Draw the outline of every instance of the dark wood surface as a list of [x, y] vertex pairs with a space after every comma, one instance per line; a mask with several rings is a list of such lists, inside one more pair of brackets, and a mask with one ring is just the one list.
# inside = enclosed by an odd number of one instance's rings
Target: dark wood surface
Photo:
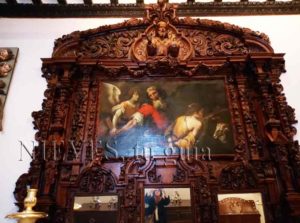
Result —
[[166, 206], [167, 218], [168, 222], [177, 223], [193, 223], [193, 217], [192, 210], [191, 206], [168, 206], [167, 208]]
[[260, 215], [258, 214], [233, 214], [229, 215], [220, 215], [219, 218], [219, 223], [261, 223], [260, 219]]
[[[285, 71], [283, 54], [275, 54], [266, 35], [233, 25], [207, 20], [177, 18], [172, 7], [150, 9], [148, 16], [143, 20], [132, 19], [127, 22], [64, 35], [55, 41], [52, 57], [43, 59], [42, 75], [48, 83], [41, 110], [33, 113], [34, 127], [37, 131], [35, 138], [39, 145], [34, 148], [35, 158], [31, 163], [30, 169], [18, 179], [14, 193], [17, 204], [21, 209], [28, 185], [39, 190], [37, 210], [49, 212], [49, 222], [61, 223], [73, 221], [73, 205], [75, 196], [92, 196], [104, 194], [118, 194], [119, 207], [116, 219], [123, 223], [141, 223], [144, 218], [144, 188], [190, 188], [192, 217], [194, 223], [217, 223], [219, 218], [217, 195], [221, 193], [242, 193], [257, 192], [261, 193], [267, 223], [274, 223], [279, 210], [282, 219], [290, 219], [290, 223], [296, 223], [299, 216], [300, 194], [300, 156], [298, 142], [294, 142], [295, 129], [292, 125], [296, 123], [294, 111], [287, 103], [280, 81], [280, 75]], [[99, 113], [99, 94], [103, 81], [179, 81], [210, 80], [213, 79], [223, 80], [230, 113], [234, 142], [234, 153], [215, 156], [210, 160], [194, 157], [188, 160], [173, 156], [159, 156], [148, 159], [139, 156], [125, 159], [107, 159], [103, 154], [103, 147], [97, 143], [97, 136], [101, 127]], [[144, 38], [150, 26], [154, 29], [156, 20], [167, 20], [187, 46], [189, 57], [146, 57], [143, 61], [135, 59], [138, 52], [135, 43], [140, 38]], [[53, 141], [56, 141], [57, 157], [53, 159]], [[75, 152], [69, 141], [75, 140]], [[94, 153], [91, 148], [98, 148]]]
[[104, 223], [102, 222], [109, 223], [116, 223], [118, 222], [117, 219], [118, 216], [116, 211], [79, 211], [74, 212], [74, 218], [73, 222], [76, 223], [85, 223], [83, 222], [90, 223]]

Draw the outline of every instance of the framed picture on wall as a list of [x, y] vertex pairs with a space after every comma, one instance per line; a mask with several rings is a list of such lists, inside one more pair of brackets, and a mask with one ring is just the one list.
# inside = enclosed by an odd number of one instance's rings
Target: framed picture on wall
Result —
[[10, 83], [11, 81], [13, 72], [15, 65], [18, 52], [18, 48], [1, 48], [0, 46], [0, 131], [2, 131], [2, 123], [3, 119], [4, 107], [8, 92]]

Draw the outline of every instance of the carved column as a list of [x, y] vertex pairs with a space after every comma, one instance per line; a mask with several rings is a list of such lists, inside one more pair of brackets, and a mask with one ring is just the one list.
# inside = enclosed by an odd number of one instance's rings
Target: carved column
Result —
[[65, 152], [65, 144], [64, 139], [66, 134], [67, 122], [66, 118], [69, 111], [69, 100], [71, 93], [71, 87], [70, 83], [71, 73], [69, 67], [63, 67], [63, 69], [57, 71], [57, 75], [56, 77], [59, 84], [56, 84], [54, 93], [54, 97], [52, 115], [52, 121], [50, 124], [50, 129], [49, 136], [45, 144], [45, 171], [44, 175], [46, 184], [43, 190], [44, 195], [50, 194], [52, 188], [56, 182], [55, 181], [56, 177], [58, 173], [58, 163], [62, 159]]
[[125, 190], [125, 194], [123, 206], [126, 212], [122, 215], [120, 216], [125, 216], [125, 218], [121, 220], [125, 223], [140, 223], [142, 222], [141, 217], [141, 203], [140, 196], [141, 198], [140, 189], [137, 188], [137, 184], [135, 179], [133, 178], [129, 178]]
[[208, 184], [206, 178], [202, 177], [197, 177], [196, 180], [194, 192], [196, 196], [195, 199], [195, 203], [198, 204], [196, 208], [197, 216], [197, 223], [213, 223], [217, 222], [217, 204], [212, 197], [212, 196], [209, 185]]
[[291, 174], [288, 165], [287, 147], [288, 139], [282, 130], [283, 124], [279, 121], [282, 115], [278, 108], [278, 100], [277, 96], [273, 97], [274, 90], [272, 84], [275, 80], [274, 76], [271, 75], [264, 69], [263, 64], [257, 63], [258, 78], [259, 80], [262, 97], [265, 103], [263, 103], [265, 118], [266, 137], [269, 144], [269, 148], [273, 158], [278, 165], [278, 167], [280, 170], [279, 172], [282, 176], [284, 186], [287, 191], [294, 191], [293, 186], [291, 180]]
[[89, 98], [86, 123], [84, 141], [82, 154], [82, 161], [85, 165], [91, 161], [94, 157], [98, 144], [96, 136], [95, 138], [96, 132], [98, 109], [97, 104], [98, 106], [99, 85], [97, 80], [91, 80], [90, 89], [88, 98]]
[[89, 89], [89, 79], [90, 81], [89, 75], [83, 72], [78, 71], [77, 75], [83, 75], [80, 81], [74, 84], [74, 92], [73, 96], [74, 98], [74, 102], [72, 110], [73, 113], [71, 119], [70, 135], [68, 144], [67, 148], [68, 154], [67, 152], [66, 160], [72, 167], [71, 173], [70, 178], [71, 176], [70, 182], [75, 181], [80, 172], [80, 167], [84, 157], [82, 152], [84, 147], [85, 125], [87, 116]]
[[280, 76], [282, 72], [285, 72], [284, 65], [284, 61], [281, 60], [277, 61], [273, 61], [270, 71], [270, 77], [273, 90], [274, 101], [276, 102], [276, 107], [281, 126], [279, 128], [279, 135], [278, 140], [275, 140], [276, 145], [279, 142], [283, 141], [286, 143], [276, 146], [280, 153], [281, 159], [281, 165], [282, 172], [287, 180], [286, 184], [287, 194], [287, 199], [289, 203], [291, 210], [292, 222], [298, 222], [300, 214], [300, 193], [295, 191], [299, 190], [300, 183], [299, 171], [300, 155], [298, 143], [293, 141], [293, 137], [294, 137], [296, 133], [296, 128], [292, 125], [298, 122], [295, 119], [294, 109], [287, 104], [287, 100], [283, 92], [283, 88], [280, 82]]
[[255, 129], [253, 125], [253, 116], [250, 109], [249, 96], [249, 91], [247, 84], [248, 84], [248, 80], [246, 76], [245, 70], [240, 70], [246, 66], [247, 65], [241, 64], [240, 64], [238, 68], [237, 79], [237, 86], [239, 94], [240, 100], [240, 104], [243, 116], [245, 128], [250, 155], [251, 159], [253, 160], [257, 160], [259, 159], [259, 155], [257, 147], [257, 138]]
[[240, 110], [238, 92], [236, 86], [236, 81], [234, 76], [230, 74], [227, 78], [227, 87], [229, 96], [231, 103], [232, 109], [231, 107], [232, 113], [232, 118], [234, 125], [234, 129], [236, 140], [235, 138], [236, 142], [237, 145], [235, 149], [235, 160], [241, 160], [239, 159], [245, 160], [246, 158], [246, 139], [244, 130], [243, 125], [243, 123]]

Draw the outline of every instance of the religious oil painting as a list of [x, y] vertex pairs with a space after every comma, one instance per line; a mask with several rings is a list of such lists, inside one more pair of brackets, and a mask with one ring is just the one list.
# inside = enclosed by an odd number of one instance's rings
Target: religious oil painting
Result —
[[101, 88], [99, 99], [99, 117], [100, 127], [98, 133], [98, 140], [106, 150], [106, 155], [112, 157], [114, 156], [129, 157], [137, 155], [172, 155], [180, 154], [187, 151], [199, 154], [203, 153], [218, 154], [232, 154], [234, 148], [230, 114], [227, 101], [224, 80], [196, 80], [194, 81], [162, 81], [140, 82], [119, 81], [117, 82], [103, 82]]
[[193, 222], [193, 218], [191, 204], [191, 197], [189, 188], [147, 188], [144, 192], [144, 223], [153, 223], [157, 222], [162, 223], [180, 222], [191, 223]]
[[2, 131], [2, 123], [4, 110], [4, 106], [7, 98], [9, 87], [11, 81], [14, 68], [15, 65], [18, 52], [18, 48], [4, 48], [0, 47], [0, 131]]

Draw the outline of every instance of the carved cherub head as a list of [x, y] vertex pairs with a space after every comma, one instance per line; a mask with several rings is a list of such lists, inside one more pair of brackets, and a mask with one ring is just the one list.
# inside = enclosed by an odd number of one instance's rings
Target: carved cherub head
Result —
[[168, 33], [167, 31], [168, 25], [167, 23], [163, 21], [159, 21], [157, 24], [157, 31], [156, 29], [157, 36], [161, 38], [161, 39], [166, 38]]
[[0, 61], [5, 61], [11, 59], [13, 56], [12, 51], [8, 49], [4, 48], [6, 49], [0, 49]]
[[8, 75], [8, 74], [12, 69], [11, 65], [7, 63], [1, 63], [0, 66], [0, 77], [4, 77]]

